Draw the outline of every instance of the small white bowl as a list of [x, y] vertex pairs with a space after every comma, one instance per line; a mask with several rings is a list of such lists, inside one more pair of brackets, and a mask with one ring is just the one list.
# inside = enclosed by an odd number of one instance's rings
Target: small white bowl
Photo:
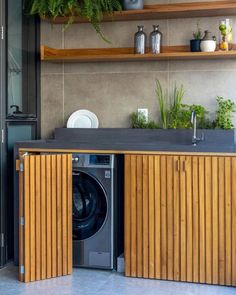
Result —
[[204, 52], [214, 52], [216, 49], [216, 41], [212, 40], [203, 40], [202, 42], [201, 40], [200, 47], [201, 51]]

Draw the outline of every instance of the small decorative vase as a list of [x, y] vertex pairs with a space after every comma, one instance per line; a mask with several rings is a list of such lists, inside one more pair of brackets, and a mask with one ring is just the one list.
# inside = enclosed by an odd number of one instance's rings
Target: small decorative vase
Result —
[[144, 5], [144, 0], [123, 0], [123, 5], [125, 10], [138, 10], [143, 9]]
[[205, 34], [202, 40], [201, 39], [200, 47], [202, 52], [214, 52], [216, 49], [216, 38], [214, 36], [212, 37], [210, 32], [206, 30], [205, 33]]
[[201, 51], [200, 46], [201, 40], [199, 39], [193, 39], [191, 40], [190, 41], [190, 51], [193, 52], [199, 52]]
[[224, 19], [226, 20], [221, 20], [220, 23], [219, 28], [220, 32], [220, 36], [219, 49], [222, 51], [227, 51], [232, 50], [233, 46], [232, 40], [233, 42], [232, 25], [232, 19]]
[[144, 31], [144, 26], [140, 25], [142, 26], [138, 26], [138, 30], [135, 34], [134, 39], [134, 50], [135, 54], [145, 54], [146, 44], [146, 35]]
[[150, 34], [150, 51], [154, 54], [159, 54], [161, 51], [162, 33], [159, 30], [159, 25], [153, 25], [153, 30]]

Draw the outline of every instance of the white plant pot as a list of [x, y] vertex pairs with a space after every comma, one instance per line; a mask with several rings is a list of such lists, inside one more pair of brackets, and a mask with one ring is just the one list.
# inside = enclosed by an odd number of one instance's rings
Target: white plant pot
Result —
[[216, 41], [212, 40], [203, 40], [202, 42], [201, 40], [200, 47], [201, 51], [204, 52], [214, 52], [216, 49]]

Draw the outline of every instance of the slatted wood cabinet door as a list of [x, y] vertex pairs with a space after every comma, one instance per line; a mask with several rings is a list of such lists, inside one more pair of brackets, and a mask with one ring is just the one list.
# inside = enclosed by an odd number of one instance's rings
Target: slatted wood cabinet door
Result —
[[72, 158], [71, 154], [49, 154], [45, 155], [25, 155], [21, 160], [19, 176], [19, 213], [20, 223], [19, 227], [20, 231], [20, 255], [19, 280], [25, 282], [30, 282], [57, 277], [58, 276], [67, 275], [72, 273]]
[[192, 282], [236, 286], [236, 161], [236, 157], [164, 155], [125, 155], [125, 276], [139, 277]]

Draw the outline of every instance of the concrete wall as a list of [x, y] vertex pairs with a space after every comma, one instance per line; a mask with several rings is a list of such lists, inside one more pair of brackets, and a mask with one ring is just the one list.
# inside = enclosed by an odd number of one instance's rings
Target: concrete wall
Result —
[[[236, 100], [236, 60], [219, 60], [217, 61], [181, 61], [110, 63], [82, 63], [61, 64], [43, 63], [41, 84], [42, 98], [42, 137], [50, 137], [55, 127], [62, 127], [66, 125], [67, 120], [71, 113], [79, 109], [87, 109], [97, 114], [101, 127], [130, 127], [129, 115], [138, 108], [148, 108], [151, 119], [158, 119], [158, 107], [155, 95], [155, 80], [159, 79], [164, 87], [170, 92], [176, 81], [178, 85], [183, 84], [186, 91], [185, 102], [205, 105], [213, 113], [215, 109], [215, 99], [218, 94]], [[138, 24], [144, 24], [147, 34], [152, 30], [152, 24], [159, 24], [164, 37], [164, 45], [173, 45], [188, 44], [198, 20], [203, 30], [207, 29], [217, 36], [220, 17], [212, 18], [139, 21], [106, 23], [101, 25], [106, 36], [112, 41], [112, 45], [104, 43], [94, 31], [90, 24], [79, 24], [73, 25], [63, 33], [61, 25], [50, 26], [52, 25], [42, 22], [41, 31], [41, 43], [52, 47], [61, 48], [115, 47], [133, 46], [133, 37]], [[146, 0], [145, 4], [160, 3], [174, 3], [184, 1], [176, 0]], [[235, 30], [234, 43], [236, 39], [236, 17], [232, 17]]]

